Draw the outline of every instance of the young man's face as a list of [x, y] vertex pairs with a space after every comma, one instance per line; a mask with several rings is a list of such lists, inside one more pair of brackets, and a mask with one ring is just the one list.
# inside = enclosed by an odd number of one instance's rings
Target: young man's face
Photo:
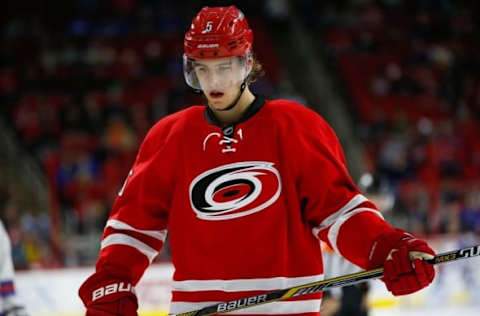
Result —
[[209, 102], [210, 107], [214, 110], [221, 110], [227, 107], [233, 102], [238, 95], [241, 84], [246, 76], [246, 68], [241, 58], [235, 57], [227, 57], [229, 58], [207, 59], [199, 59], [194, 61], [194, 70], [200, 84], [202, 90]]

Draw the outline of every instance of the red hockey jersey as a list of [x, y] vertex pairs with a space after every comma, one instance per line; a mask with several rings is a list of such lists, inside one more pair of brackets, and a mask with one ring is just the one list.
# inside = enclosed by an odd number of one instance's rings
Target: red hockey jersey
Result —
[[[374, 205], [360, 193], [348, 175], [343, 153], [335, 133], [319, 115], [304, 106], [285, 100], [266, 101], [258, 96], [238, 124], [221, 128], [210, 110], [204, 106], [194, 106], [160, 120], [149, 132], [140, 148], [136, 161], [114, 205], [104, 232], [97, 269], [112, 265], [128, 270], [132, 282], [136, 284], [162, 247], [168, 232], [171, 249], [171, 256], [174, 267], [171, 313], [186, 312], [213, 304], [324, 279], [319, 238], [352, 262], [362, 267], [367, 267], [369, 253], [375, 238], [381, 233], [392, 228], [384, 221]], [[311, 294], [289, 300], [260, 305], [232, 313], [250, 315], [319, 315], [321, 294]]]

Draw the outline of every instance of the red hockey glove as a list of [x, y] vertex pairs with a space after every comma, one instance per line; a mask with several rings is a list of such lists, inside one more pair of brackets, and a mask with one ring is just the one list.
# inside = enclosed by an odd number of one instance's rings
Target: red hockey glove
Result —
[[138, 306], [137, 299], [133, 285], [128, 281], [114, 277], [103, 271], [99, 271], [88, 278], [82, 285], [79, 290], [79, 295], [87, 309], [86, 316], [110, 316], [114, 315], [123, 316], [137, 316], [137, 310]]
[[428, 245], [425, 241], [418, 239], [411, 235], [397, 228], [396, 230], [383, 235], [378, 238], [371, 253], [370, 260], [370, 267], [372, 268], [384, 265], [384, 276], [382, 280], [386, 285], [387, 289], [394, 295], [402, 295], [414, 293], [430, 284], [433, 280], [435, 273], [433, 266], [422, 259], [430, 259], [434, 257], [435, 253]]

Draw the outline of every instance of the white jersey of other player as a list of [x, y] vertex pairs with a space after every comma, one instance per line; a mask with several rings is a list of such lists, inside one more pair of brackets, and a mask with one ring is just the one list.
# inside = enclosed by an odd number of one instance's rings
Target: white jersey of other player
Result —
[[2, 222], [0, 220], [0, 316], [26, 316], [27, 314], [23, 306], [18, 301], [14, 286], [14, 269], [11, 256], [11, 246], [9, 237]]

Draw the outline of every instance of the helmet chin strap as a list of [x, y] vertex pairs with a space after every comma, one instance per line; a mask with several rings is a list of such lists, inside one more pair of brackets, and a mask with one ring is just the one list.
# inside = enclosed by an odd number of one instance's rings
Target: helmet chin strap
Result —
[[236, 98], [230, 105], [223, 109], [219, 110], [220, 111], [228, 111], [232, 109], [236, 105], [243, 93], [246, 87], [246, 83], [248, 76], [247, 76], [243, 81], [240, 88], [239, 92]]

